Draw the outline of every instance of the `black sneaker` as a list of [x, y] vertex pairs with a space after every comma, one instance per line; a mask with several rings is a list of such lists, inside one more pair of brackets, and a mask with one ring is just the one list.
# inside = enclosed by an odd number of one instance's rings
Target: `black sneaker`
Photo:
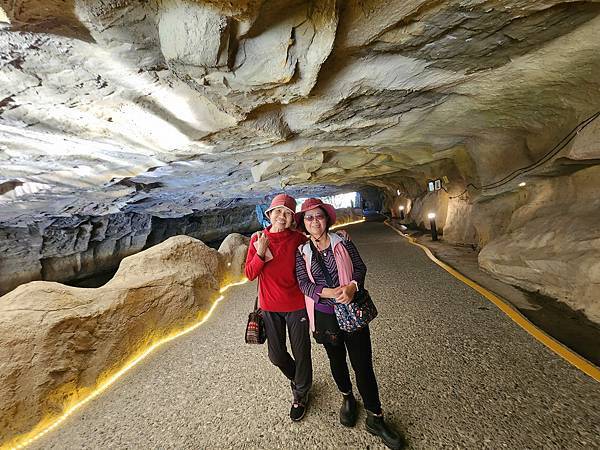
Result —
[[292, 421], [300, 421], [305, 415], [308, 402], [308, 392], [302, 400], [298, 401], [294, 401], [290, 410], [290, 417]]

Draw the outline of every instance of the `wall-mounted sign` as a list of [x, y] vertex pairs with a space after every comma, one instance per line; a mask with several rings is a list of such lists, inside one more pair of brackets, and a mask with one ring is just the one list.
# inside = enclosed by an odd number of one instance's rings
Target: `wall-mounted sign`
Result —
[[428, 188], [429, 192], [433, 192], [435, 190], [435, 186], [433, 181], [429, 181], [428, 184]]
[[436, 179], [434, 183], [435, 183], [435, 190], [440, 190], [441, 188], [441, 181], [440, 179]]

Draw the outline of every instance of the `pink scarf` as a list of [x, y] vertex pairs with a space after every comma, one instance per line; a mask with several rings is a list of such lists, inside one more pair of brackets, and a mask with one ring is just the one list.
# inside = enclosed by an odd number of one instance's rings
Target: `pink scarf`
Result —
[[[339, 235], [332, 233], [328, 234], [334, 254], [338, 271], [338, 275], [340, 286], [348, 285], [352, 279], [353, 267], [350, 256], [342, 243], [342, 239]], [[314, 280], [311, 270], [311, 266], [312, 250], [309, 243], [301, 245], [299, 249], [304, 258], [308, 275], [313, 284]], [[305, 296], [305, 302], [311, 331], [315, 332], [314, 313], [314, 301], [311, 297]]]

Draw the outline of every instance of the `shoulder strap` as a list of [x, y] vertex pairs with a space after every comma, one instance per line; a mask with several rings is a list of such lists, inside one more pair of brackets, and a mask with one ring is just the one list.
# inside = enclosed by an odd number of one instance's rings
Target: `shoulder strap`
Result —
[[258, 304], [259, 286], [259, 281], [257, 277], [257, 294], [255, 300], [254, 307], [254, 311], [256, 312], [258, 308]]
[[331, 278], [331, 275], [325, 266], [319, 251], [315, 247], [311, 239], [311, 241], [309, 241], [312, 251], [316, 258], [317, 262], [319, 265], [323, 273], [327, 284], [329, 288], [334, 287], [333, 282]]

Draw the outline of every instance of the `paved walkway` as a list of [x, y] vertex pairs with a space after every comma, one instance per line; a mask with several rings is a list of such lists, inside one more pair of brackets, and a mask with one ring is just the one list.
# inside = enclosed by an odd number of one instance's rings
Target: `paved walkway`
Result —
[[[412, 246], [383, 224], [369, 223], [351, 226], [351, 233], [368, 267], [367, 284], [381, 314], [372, 324], [375, 365], [386, 416], [406, 433], [411, 449], [447, 448], [574, 449], [600, 448], [600, 385], [550, 352], [513, 323], [485, 299], [431, 262], [419, 248]], [[191, 334], [157, 351], [126, 377], [53, 432], [34, 444], [32, 448], [56, 449], [163, 448], [191, 449], [212, 448], [282, 449], [343, 448], [385, 448], [364, 430], [364, 410], [355, 429], [347, 429], [338, 423], [339, 396], [331, 379], [323, 348], [313, 345], [315, 383], [310, 408], [303, 422], [293, 423], [288, 419], [290, 392], [284, 377], [267, 361], [266, 346], [250, 346], [243, 344], [243, 330], [256, 288], [253, 283], [231, 289], [211, 320]]]

